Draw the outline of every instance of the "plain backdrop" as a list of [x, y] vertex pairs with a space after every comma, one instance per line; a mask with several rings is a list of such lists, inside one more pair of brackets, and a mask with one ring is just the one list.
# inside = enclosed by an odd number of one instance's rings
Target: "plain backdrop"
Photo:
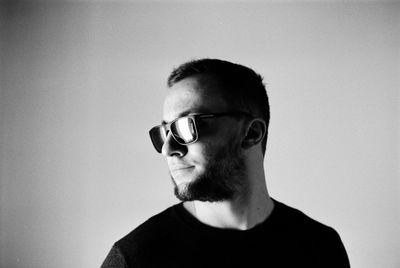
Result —
[[162, 104], [166, 89], [166, 79], [172, 68], [187, 60], [205, 57], [221, 58], [249, 66], [264, 76], [271, 104], [271, 120], [265, 165], [269, 191], [273, 197], [336, 229], [340, 234], [354, 268], [400, 268], [399, 71], [399, 30], [400, 4], [395, 2], [373, 1], [102, 1], [97, 2], [81, 1], [2, 1], [1, 10], [0, 174], [1, 178], [0, 266], [5, 268], [82, 267], [99, 267], [114, 242], [151, 216], [178, 202], [173, 193], [166, 163], [154, 150], [148, 137], [148, 130], [162, 119]]

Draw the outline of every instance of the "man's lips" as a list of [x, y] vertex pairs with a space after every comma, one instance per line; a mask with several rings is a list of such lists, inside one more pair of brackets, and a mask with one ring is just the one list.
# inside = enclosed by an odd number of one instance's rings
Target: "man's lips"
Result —
[[195, 167], [193, 166], [177, 166], [175, 167], [176, 166], [170, 168], [171, 172], [182, 171], [187, 170]]

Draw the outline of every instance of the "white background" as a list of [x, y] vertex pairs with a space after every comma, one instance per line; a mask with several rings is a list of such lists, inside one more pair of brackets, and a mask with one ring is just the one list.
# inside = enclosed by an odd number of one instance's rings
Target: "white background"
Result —
[[166, 78], [173, 67], [191, 58], [214, 57], [237, 62], [253, 68], [264, 76], [270, 98], [272, 119], [265, 163], [269, 190], [274, 198], [300, 209], [312, 217], [335, 228], [339, 232], [354, 268], [400, 267], [399, 96], [399, 30], [400, 4], [378, 1], [306, 1], [223, 1], [91, 2], [73, 1], [35, 2], [3, 1], [1, 5], [0, 186], [1, 193], [0, 266], [9, 268], [76, 267], [99, 267], [113, 243], [146, 219], [176, 202], [164, 159], [153, 150], [146, 131], [161, 120]]

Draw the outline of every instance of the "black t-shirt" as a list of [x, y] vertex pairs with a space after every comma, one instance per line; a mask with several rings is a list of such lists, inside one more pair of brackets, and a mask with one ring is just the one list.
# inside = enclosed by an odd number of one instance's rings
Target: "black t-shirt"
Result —
[[235, 230], [215, 228], [202, 223], [195, 218], [183, 207], [183, 203], [177, 204], [154, 216], [142, 224], [122, 239], [115, 243], [103, 264], [101, 268], [118, 267], [140, 268], [165, 267], [183, 268], [198, 267], [326, 267], [344, 268], [351, 267], [343, 244], [338, 234], [335, 230], [312, 219], [301, 212], [275, 200], [275, 206], [270, 216], [262, 223], [248, 230]]

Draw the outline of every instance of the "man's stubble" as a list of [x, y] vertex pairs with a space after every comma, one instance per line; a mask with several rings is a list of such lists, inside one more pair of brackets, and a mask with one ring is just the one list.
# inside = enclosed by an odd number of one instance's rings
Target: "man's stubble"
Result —
[[241, 152], [239, 146], [234, 143], [226, 142], [227, 146], [224, 148], [220, 148], [211, 155], [205, 157], [206, 163], [205, 172], [199, 175], [190, 182], [178, 186], [172, 176], [171, 176], [174, 187], [174, 193], [177, 198], [182, 201], [195, 201], [193, 200], [212, 202], [219, 202], [236, 198], [246, 194], [247, 188], [247, 183], [245, 180], [245, 162], [244, 157]]

